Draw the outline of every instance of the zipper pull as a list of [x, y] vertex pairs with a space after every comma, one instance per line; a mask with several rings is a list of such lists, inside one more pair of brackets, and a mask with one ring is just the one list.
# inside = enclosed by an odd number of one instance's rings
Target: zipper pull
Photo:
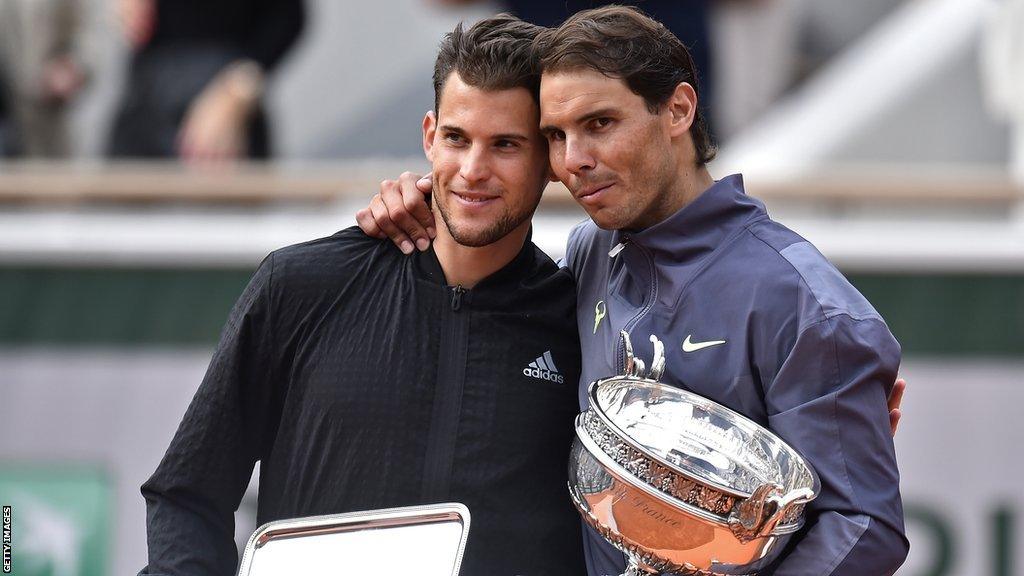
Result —
[[465, 291], [461, 284], [453, 288], [453, 291], [451, 305], [453, 311], [458, 311], [461, 307], [462, 297]]
[[609, 251], [608, 256], [612, 258], [616, 257], [626, 246], [630, 239], [627, 235], [621, 242], [616, 245]]

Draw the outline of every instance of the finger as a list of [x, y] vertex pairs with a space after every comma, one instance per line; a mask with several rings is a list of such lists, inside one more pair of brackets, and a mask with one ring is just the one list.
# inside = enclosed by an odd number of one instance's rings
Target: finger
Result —
[[893, 437], [896, 434], [900, 420], [902, 416], [901, 410], [897, 409], [892, 409], [889, 414], [891, 431]]
[[428, 173], [417, 180], [416, 183], [417, 188], [424, 194], [429, 194], [432, 190], [432, 173]]
[[388, 212], [391, 222], [411, 239], [420, 250], [425, 250], [429, 245], [429, 238], [425, 228], [407, 211], [399, 181], [386, 180], [381, 183], [379, 196]]
[[410, 238], [403, 232], [397, 228], [391, 220], [386, 207], [378, 194], [374, 198], [371, 202], [370, 209], [372, 215], [377, 224], [381, 229], [404, 254], [410, 254], [414, 249], [414, 245]]
[[[427, 195], [432, 194], [433, 188], [432, 173], [428, 173], [416, 181], [416, 188], [423, 194], [425, 199]], [[425, 224], [428, 235], [431, 239], [436, 238], [436, 224], [433, 216], [433, 212], [429, 210], [429, 206], [424, 201], [424, 206], [426, 207], [430, 217], [430, 222]]]
[[425, 178], [412, 173], [406, 172], [399, 179], [399, 184], [405, 205], [408, 210], [424, 228], [434, 226], [434, 220], [433, 214], [426, 200], [426, 196], [433, 190], [429, 185], [425, 191], [420, 188], [419, 183]]
[[906, 381], [902, 378], [898, 378], [895, 382], [888, 398], [888, 407], [890, 411], [894, 410], [898, 410], [901, 406], [902, 401], [906, 386]]
[[421, 192], [417, 186], [418, 175], [407, 172], [401, 175], [397, 184], [398, 192], [401, 196], [402, 210], [393, 210], [389, 203], [389, 209], [392, 213], [392, 217], [398, 226], [407, 232], [421, 251], [425, 250], [429, 247], [430, 241], [434, 236], [434, 218], [423, 192]]
[[375, 238], [382, 239], [387, 237], [377, 225], [373, 218], [372, 214], [368, 206], [356, 212], [356, 221], [361, 230], [367, 235]]

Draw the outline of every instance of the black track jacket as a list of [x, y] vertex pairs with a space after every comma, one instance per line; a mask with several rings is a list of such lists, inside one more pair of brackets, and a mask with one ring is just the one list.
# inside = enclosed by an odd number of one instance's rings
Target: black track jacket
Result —
[[389, 242], [366, 237], [355, 227], [329, 237], [277, 250], [264, 260], [232, 311], [206, 375], [157, 471], [141, 488], [147, 502], [149, 564], [141, 574], [232, 576], [237, 566], [232, 521], [256, 461], [261, 461], [257, 523], [286, 518], [449, 501], [463, 502], [470, 509], [472, 521], [462, 572], [463, 576], [563, 576], [584, 574], [579, 519], [566, 494], [567, 456], [572, 436], [580, 365], [573, 280], [528, 240], [516, 259], [469, 291], [447, 286], [433, 250], [406, 258]]

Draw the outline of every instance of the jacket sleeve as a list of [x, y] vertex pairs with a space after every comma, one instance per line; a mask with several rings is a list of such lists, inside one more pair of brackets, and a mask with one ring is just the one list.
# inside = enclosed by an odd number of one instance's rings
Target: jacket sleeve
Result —
[[807, 507], [805, 527], [795, 535], [770, 574], [778, 576], [815, 574], [839, 576], [892, 575], [905, 560], [909, 547], [904, 530], [897, 464], [888, 418], [887, 395], [897, 375], [900, 358], [899, 345], [879, 317], [856, 319], [841, 313], [802, 329], [766, 393], [770, 428], [806, 456], [822, 480], [821, 494]]
[[237, 564], [237, 551], [234, 540], [234, 516], [270, 430], [268, 413], [275, 375], [274, 348], [271, 341], [270, 287], [273, 270], [272, 254], [260, 266], [231, 312], [205, 376], [157, 470], [141, 488], [147, 504], [148, 564], [139, 574], [206, 576], [234, 576]]

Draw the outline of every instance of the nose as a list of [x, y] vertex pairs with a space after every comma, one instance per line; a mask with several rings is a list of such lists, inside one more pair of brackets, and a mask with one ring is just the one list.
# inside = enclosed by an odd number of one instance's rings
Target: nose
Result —
[[590, 152], [589, 147], [580, 139], [567, 136], [565, 142], [565, 152], [564, 161], [566, 170], [573, 174], [578, 175], [595, 167], [596, 162], [593, 156]]
[[471, 183], [483, 181], [489, 178], [490, 174], [489, 164], [486, 155], [486, 150], [481, 146], [474, 146], [469, 149], [463, 157], [461, 162], [459, 174], [467, 183]]

